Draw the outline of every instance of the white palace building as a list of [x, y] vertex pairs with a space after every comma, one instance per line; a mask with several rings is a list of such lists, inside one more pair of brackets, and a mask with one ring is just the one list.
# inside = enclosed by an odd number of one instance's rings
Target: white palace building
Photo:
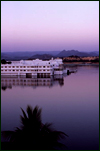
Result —
[[34, 60], [27, 60], [15, 61], [11, 61], [11, 64], [1, 64], [1, 75], [4, 75], [2, 76], [6, 75], [11, 76], [9, 75], [22, 76], [32, 76], [30, 77], [37, 76], [37, 77], [40, 76], [42, 77], [47, 76], [57, 75], [61, 75], [65, 72], [67, 73], [68, 72], [63, 70], [63, 64], [62, 59], [54, 59], [52, 58], [51, 60], [47, 61], [43, 61], [38, 59]]

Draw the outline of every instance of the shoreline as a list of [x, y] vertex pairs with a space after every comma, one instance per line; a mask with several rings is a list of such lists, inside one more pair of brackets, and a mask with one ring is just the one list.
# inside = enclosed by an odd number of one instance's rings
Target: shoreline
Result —
[[64, 63], [66, 62], [62, 63], [65, 65], [63, 66], [89, 66], [87, 65], [91, 66], [89, 65], [94, 66], [99, 66], [99, 62], [95, 63], [87, 62], [70, 62], [72, 63], [68, 62]]

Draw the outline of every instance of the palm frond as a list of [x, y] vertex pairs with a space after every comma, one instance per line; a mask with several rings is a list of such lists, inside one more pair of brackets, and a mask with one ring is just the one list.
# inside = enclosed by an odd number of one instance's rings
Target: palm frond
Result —
[[36, 116], [38, 111], [38, 108], [40, 107], [36, 106], [33, 110], [33, 116]]
[[23, 109], [21, 107], [21, 110], [23, 114], [25, 119], [27, 119], [27, 116]]
[[26, 111], [27, 109], [28, 118], [32, 118], [33, 110], [33, 108], [32, 107], [28, 105]]
[[61, 131], [54, 131], [56, 132], [61, 136], [65, 136], [69, 137], [67, 134]]
[[37, 113], [36, 117], [39, 122], [43, 121], [41, 119], [41, 115], [42, 109], [38, 109], [37, 112]]
[[[15, 131], [2, 131], [2, 133], [3, 137], [7, 139], [8, 141], [13, 142], [18, 144], [22, 144], [22, 148], [25, 148], [27, 145], [27, 148], [31, 146], [31, 148], [42, 149], [55, 149], [64, 147], [65, 148], [64, 144], [63, 144], [59, 142], [60, 138], [64, 138], [66, 135], [68, 138], [68, 135], [61, 131], [57, 131], [52, 128], [52, 123], [47, 123], [43, 124], [42, 122], [41, 115], [42, 109], [37, 106], [33, 109], [32, 107], [28, 105], [26, 109], [27, 113], [21, 108], [23, 115], [20, 115], [21, 123], [22, 124], [21, 128], [16, 127]], [[35, 146], [32, 145], [34, 144]]]
[[53, 149], [57, 149], [56, 150], [60, 148], [60, 149], [67, 150], [69, 148], [64, 144], [59, 142], [55, 142], [57, 143], [53, 144]]
[[14, 131], [2, 131], [1, 134], [7, 141], [10, 141], [11, 137], [14, 135]]
[[15, 132], [21, 131], [21, 129], [17, 127], [16, 126]]
[[20, 116], [21, 122], [24, 127], [26, 125], [28, 120], [23, 117], [22, 116], [21, 114]]
[[53, 123], [45, 123], [45, 126], [49, 128], [52, 124]]
[[42, 131], [49, 133], [53, 131], [53, 129], [51, 127], [52, 123], [44, 123], [46, 124], [42, 124], [42, 125], [41, 131], [44, 132]]
[[68, 135], [63, 132], [59, 131], [53, 131], [51, 134], [52, 138], [55, 140], [59, 140], [61, 138], [65, 138], [66, 135], [68, 138]]
[[40, 107], [40, 110], [38, 106], [36, 106], [33, 110], [33, 119], [38, 122], [42, 122], [41, 118], [41, 114], [42, 110]]

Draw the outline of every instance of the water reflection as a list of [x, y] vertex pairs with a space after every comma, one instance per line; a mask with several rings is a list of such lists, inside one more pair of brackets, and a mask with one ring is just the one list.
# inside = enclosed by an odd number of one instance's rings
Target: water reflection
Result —
[[[3, 131], [7, 130], [11, 130], [12, 132], [16, 126], [19, 127], [20, 123], [19, 119], [20, 111], [20, 107], [22, 107], [25, 111], [27, 104], [28, 104], [34, 107], [35, 106], [37, 105], [43, 109], [42, 114], [43, 123], [50, 122], [48, 123], [53, 123], [53, 125], [56, 130], [60, 130], [64, 132], [69, 135], [69, 138], [64, 138], [63, 143], [68, 145], [68, 149], [73, 150], [98, 150], [99, 148], [99, 67], [91, 66], [81, 66], [79, 67], [70, 67], [69, 71], [76, 70], [77, 68], [77, 72], [72, 74], [68, 76], [66, 75], [61, 78], [60, 79], [63, 79], [63, 83], [64, 83], [62, 86], [59, 84], [59, 77], [54, 77], [52, 86], [37, 86], [39, 85], [34, 86], [22, 85], [24, 86], [11, 85], [7, 85], [10, 87], [5, 91], [1, 90], [1, 130]], [[25, 79], [27, 80], [31, 78], [25, 78], [20, 77], [21, 79]], [[2, 85], [4, 89], [7, 84], [3, 85]], [[36, 77], [37, 80], [41, 80], [41, 78], [37, 79]], [[12, 79], [13, 78], [6, 78], [8, 79]], [[13, 79], [13, 80], [18, 79], [14, 78]], [[12, 86], [12, 89], [9, 88]], [[1, 84], [3, 83], [2, 81]]]
[[55, 75], [57, 76], [53, 76], [49, 78], [45, 77], [45, 78], [38, 77], [40, 78], [35, 77], [33, 78], [27, 78], [23, 76], [24, 77], [1, 77], [1, 88], [2, 90], [6, 90], [7, 88], [12, 89], [13, 86], [24, 86], [22, 87], [29, 86], [33, 87], [36, 86], [34, 87], [41, 86], [48, 86], [50, 87], [56, 84], [60, 84], [58, 85], [63, 86], [64, 84], [64, 79], [62, 75]]

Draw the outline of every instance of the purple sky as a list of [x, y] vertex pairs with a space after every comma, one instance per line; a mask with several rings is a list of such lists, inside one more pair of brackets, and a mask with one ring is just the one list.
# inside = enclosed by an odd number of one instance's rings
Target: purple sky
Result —
[[50, 51], [61, 50], [66, 49], [64, 50], [69, 50], [73, 49], [81, 51], [99, 51], [99, 1], [64, 1], [10, 1], [1, 1], [1, 50], [2, 52], [7, 51]]

